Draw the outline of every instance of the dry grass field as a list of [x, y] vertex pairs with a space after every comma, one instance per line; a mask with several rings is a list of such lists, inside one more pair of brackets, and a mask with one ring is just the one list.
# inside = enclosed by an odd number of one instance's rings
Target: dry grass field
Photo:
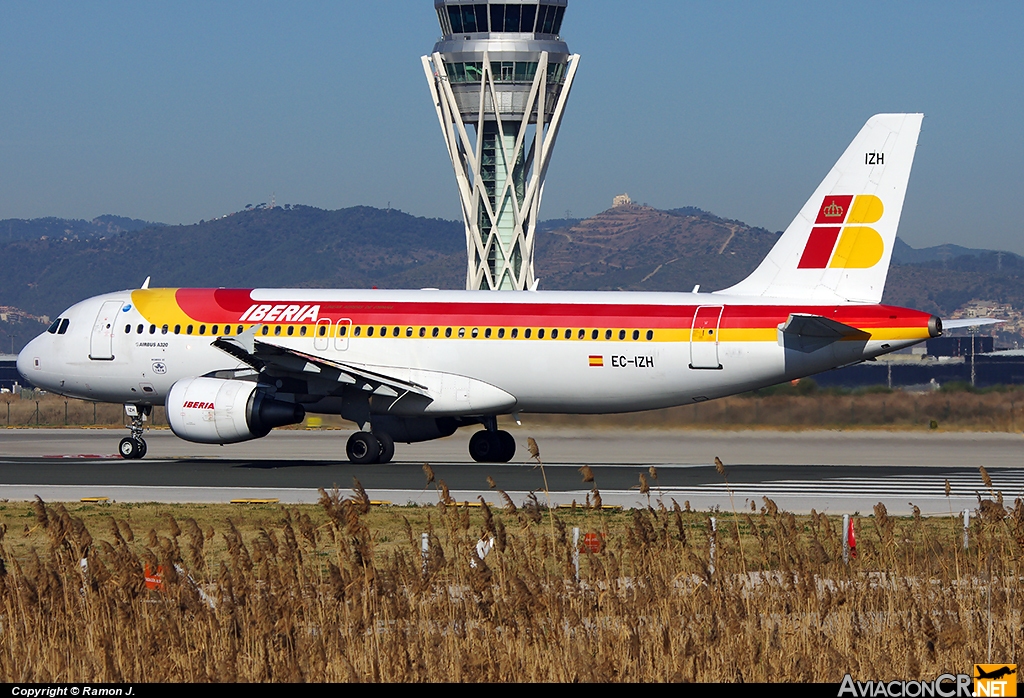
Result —
[[[0, 503], [0, 681], [189, 681], [399, 681], [492, 682], [525, 681], [836, 681], [848, 672], [861, 679], [932, 678], [942, 672], [967, 672], [979, 660], [1016, 661], [1022, 638], [1022, 556], [1024, 552], [1024, 502], [1005, 507], [994, 491], [979, 507], [965, 552], [959, 519], [894, 518], [879, 505], [871, 516], [856, 517], [857, 556], [844, 565], [840, 518], [814, 514], [801, 518], [780, 510], [768, 499], [758, 512], [716, 512], [717, 530], [712, 532], [709, 512], [690, 512], [688, 504], [652, 499], [649, 509], [623, 512], [581, 508], [551, 512], [533, 504], [517, 508], [495, 491], [495, 506], [455, 506], [438, 482], [439, 505], [416, 508], [371, 507], [357, 482], [350, 497], [324, 492], [318, 507], [50, 504]], [[572, 528], [598, 535], [600, 551], [580, 553], [577, 577]], [[162, 571], [162, 590], [146, 588], [145, 568]], [[479, 540], [494, 538], [494, 548], [483, 560], [476, 553]]]
[[[660, 428], [739, 428], [806, 429], [811, 428], [930, 429], [934, 420], [936, 428], [943, 430], [1024, 431], [1024, 390], [1016, 389], [977, 391], [958, 389], [919, 393], [879, 390], [845, 392], [806, 390], [802, 384], [687, 406], [633, 414], [597, 416], [547, 415], [531, 416], [531, 423], [553, 426], [604, 426]], [[4, 394], [0, 396], [0, 426], [20, 427], [43, 426], [120, 426], [126, 423], [121, 405], [91, 403], [52, 395], [22, 399], [20, 395]], [[327, 427], [352, 426], [339, 417], [311, 416]], [[150, 426], [167, 426], [163, 407], [156, 407]]]

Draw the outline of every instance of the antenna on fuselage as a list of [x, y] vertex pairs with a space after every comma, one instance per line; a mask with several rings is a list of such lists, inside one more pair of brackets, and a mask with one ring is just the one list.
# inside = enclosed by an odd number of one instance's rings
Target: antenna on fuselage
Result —
[[151, 276], [147, 276], [141, 287], [142, 290], [148, 289], [150, 284]]

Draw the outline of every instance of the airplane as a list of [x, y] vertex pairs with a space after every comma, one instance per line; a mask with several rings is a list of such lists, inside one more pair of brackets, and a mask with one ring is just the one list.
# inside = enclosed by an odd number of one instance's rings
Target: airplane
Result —
[[87, 400], [123, 403], [132, 424], [118, 451], [127, 460], [145, 456], [144, 424], [154, 405], [165, 405], [170, 428], [179, 438], [203, 444], [231, 444], [264, 437], [274, 428], [302, 422], [307, 414], [337, 414], [359, 426], [346, 443], [346, 455], [354, 463], [387, 463], [394, 457], [395, 442], [412, 443], [445, 437], [466, 426], [483, 425], [471, 438], [468, 452], [477, 462], [509, 462], [517, 451], [514, 436], [498, 427], [497, 416], [524, 413], [620, 413], [691, 404], [760, 388], [871, 359], [942, 334], [942, 319], [929, 313], [880, 304], [923, 116], [919, 114], [879, 114], [870, 118], [767, 255], [746, 280], [712, 293], [616, 292], [149, 288], [149, 278], [141, 288], [98, 296], [71, 306], [19, 354], [17, 365], [25, 379], [45, 390]]

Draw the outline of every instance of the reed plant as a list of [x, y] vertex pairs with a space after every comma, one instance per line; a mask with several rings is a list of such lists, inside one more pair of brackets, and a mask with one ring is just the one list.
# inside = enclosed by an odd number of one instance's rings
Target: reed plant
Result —
[[[649, 507], [621, 513], [583, 507], [553, 511], [534, 500], [526, 505], [457, 504], [439, 490], [438, 506], [375, 508], [357, 482], [350, 494], [323, 491], [319, 507], [262, 508], [256, 517], [209, 506], [197, 512], [154, 505], [91, 507], [36, 501], [31, 508], [6, 504], [0, 514], [0, 680], [11, 682], [86, 681], [132, 682], [515, 681], [839, 681], [847, 671], [861, 678], [928, 678], [947, 671], [965, 672], [978, 660], [1015, 662], [1021, 639], [1021, 559], [1024, 552], [1024, 502], [1008, 507], [991, 495], [978, 510], [965, 552], [959, 527], [941, 519], [891, 517], [880, 504], [870, 517], [856, 517], [858, 555], [844, 565], [840, 516], [794, 516], [766, 499], [756, 512], [712, 512], [719, 522], [711, 566], [709, 516], [654, 493]], [[601, 541], [597, 552], [573, 550], [573, 527]], [[482, 558], [477, 543], [492, 539], [493, 549]], [[160, 579], [160, 589], [147, 588], [146, 572]]]

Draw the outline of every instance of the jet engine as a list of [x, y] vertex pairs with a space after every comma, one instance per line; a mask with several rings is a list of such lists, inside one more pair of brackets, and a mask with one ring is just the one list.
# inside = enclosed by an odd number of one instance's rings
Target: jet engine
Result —
[[200, 377], [178, 380], [171, 386], [166, 399], [166, 410], [169, 424], [174, 434], [183, 439], [196, 443], [217, 444], [237, 443], [266, 436], [273, 428], [301, 422], [305, 416], [305, 409], [300, 405], [276, 399], [253, 382]]

